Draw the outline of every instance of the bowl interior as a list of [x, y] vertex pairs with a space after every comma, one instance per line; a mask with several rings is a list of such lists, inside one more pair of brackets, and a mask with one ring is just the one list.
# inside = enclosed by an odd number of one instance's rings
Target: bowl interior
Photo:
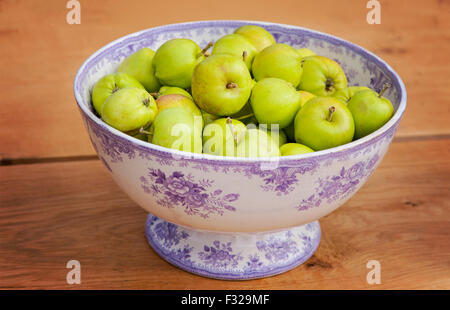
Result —
[[189, 38], [196, 42], [202, 47], [226, 34], [232, 33], [238, 27], [248, 24], [255, 24], [263, 27], [273, 34], [278, 43], [285, 43], [297, 48], [306, 47], [311, 49], [318, 54], [326, 56], [335, 60], [341, 65], [346, 74], [349, 86], [358, 85], [367, 86], [377, 91], [381, 89], [384, 83], [388, 82], [393, 86], [385, 92], [385, 96], [391, 101], [396, 112], [390, 122], [377, 131], [383, 131], [398, 121], [406, 105], [406, 93], [403, 83], [396, 73], [382, 60], [373, 54], [358, 46], [339, 38], [323, 33], [299, 27], [271, 23], [244, 21], [202, 21], [156, 27], [128, 35], [110, 43], [93, 54], [81, 67], [75, 79], [74, 88], [76, 98], [81, 110], [96, 122], [101, 122], [93, 112], [91, 101], [91, 91], [95, 82], [105, 75], [116, 71], [121, 61], [129, 55], [144, 47], [148, 47], [155, 50], [167, 40], [175, 38]]

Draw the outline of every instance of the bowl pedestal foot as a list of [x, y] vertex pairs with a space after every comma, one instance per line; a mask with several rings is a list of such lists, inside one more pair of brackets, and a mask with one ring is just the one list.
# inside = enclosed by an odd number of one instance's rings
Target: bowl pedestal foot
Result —
[[186, 271], [199, 275], [211, 278], [229, 280], [244, 280], [267, 277], [285, 272], [294, 268], [309, 259], [317, 248], [320, 241], [321, 231], [318, 221], [280, 231], [259, 233], [222, 233], [201, 231], [183, 227], [170, 223], [149, 213], [145, 229], [147, 239], [152, 248], [164, 259], [170, 263]]

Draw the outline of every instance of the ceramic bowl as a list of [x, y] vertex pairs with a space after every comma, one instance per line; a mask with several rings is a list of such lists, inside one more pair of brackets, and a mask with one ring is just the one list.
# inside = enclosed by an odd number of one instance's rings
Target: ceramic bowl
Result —
[[[312, 255], [320, 240], [320, 227], [317, 220], [344, 204], [364, 184], [383, 158], [392, 140], [406, 106], [406, 91], [402, 80], [388, 64], [372, 53], [354, 44], [331, 35], [295, 26], [251, 21], [202, 21], [156, 27], [125, 36], [101, 48], [86, 60], [77, 73], [74, 83], [75, 97], [93, 145], [99, 157], [121, 189], [150, 214], [146, 226], [147, 237], [153, 248], [168, 261], [186, 270], [206, 276], [224, 279], [249, 279], [280, 273], [300, 264]], [[363, 85], [379, 91], [387, 81], [393, 86], [384, 93], [394, 106], [395, 113], [389, 122], [370, 135], [342, 146], [308, 154], [284, 157], [273, 160], [264, 159], [230, 158], [176, 151], [135, 139], [103, 123], [93, 112], [90, 95], [94, 83], [103, 76], [116, 70], [123, 59], [144, 46], [155, 50], [165, 41], [175, 38], [190, 38], [202, 46], [246, 24], [255, 24], [263, 27], [273, 34], [278, 43], [286, 43], [296, 48], [305, 47], [339, 62], [346, 74], [350, 85]]]

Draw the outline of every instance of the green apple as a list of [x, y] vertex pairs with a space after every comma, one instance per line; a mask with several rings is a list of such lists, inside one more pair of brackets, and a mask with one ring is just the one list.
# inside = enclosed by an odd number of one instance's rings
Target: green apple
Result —
[[92, 100], [95, 111], [101, 116], [101, 112], [104, 104], [108, 97], [118, 90], [124, 88], [139, 88], [144, 89], [144, 86], [137, 81], [136, 79], [129, 75], [124, 73], [112, 73], [114, 74], [109, 74], [101, 78], [94, 86], [92, 92]]
[[153, 67], [152, 62], [155, 52], [149, 48], [143, 48], [138, 51], [132, 54], [125, 59], [120, 65], [118, 71], [119, 72], [125, 73], [133, 77], [141, 83], [145, 88], [149, 92], [155, 92], [160, 88], [160, 84], [158, 80], [155, 76]]
[[245, 133], [244, 137], [237, 146], [237, 157], [276, 157], [280, 156], [280, 152], [278, 144], [269, 136], [265, 130], [261, 130], [256, 128], [249, 128]]
[[388, 122], [392, 116], [394, 112], [392, 104], [388, 99], [382, 96], [384, 92], [390, 85], [387, 83], [379, 94], [371, 90], [365, 90], [357, 92], [350, 100], [347, 105], [353, 116], [355, 124], [355, 138], [358, 139], [371, 133], [378, 129]]
[[263, 79], [272, 77], [273, 78], [280, 78], [290, 83], [296, 88], [300, 82], [302, 75], [302, 59], [295, 49], [288, 45], [279, 43], [281, 44], [275, 44], [268, 47], [261, 51], [253, 60], [252, 69], [253, 74], [257, 82]]
[[340, 65], [335, 61], [323, 56], [310, 56], [303, 59], [303, 73], [301, 81], [299, 85], [299, 89], [312, 93], [318, 96], [331, 96], [339, 90], [347, 87], [347, 79], [345, 74]]
[[159, 111], [161, 111], [168, 108], [176, 107], [180, 107], [188, 109], [193, 114], [201, 117], [202, 114], [200, 110], [191, 99], [183, 95], [179, 94], [167, 94], [169, 95], [165, 95], [159, 96], [156, 102]]
[[303, 144], [317, 151], [335, 147], [352, 141], [355, 130], [354, 120], [350, 111], [344, 103], [339, 100], [332, 97], [316, 97], [308, 101], [299, 111], [295, 119], [295, 138], [297, 143]]
[[211, 114], [221, 116], [229, 116], [241, 110], [248, 100], [250, 96], [253, 83], [249, 72], [244, 62], [241, 58], [227, 54], [218, 54], [209, 56], [195, 67], [192, 79], [192, 95], [195, 101], [200, 108]]
[[236, 156], [236, 150], [237, 146], [243, 138], [247, 129], [245, 125], [241, 121], [228, 118], [220, 118], [205, 126], [203, 133], [203, 153], [224, 156]]
[[158, 98], [160, 96], [172, 94], [178, 94], [183, 95], [193, 100], [193, 99], [190, 93], [184, 89], [178, 87], [164, 86], [160, 88], [157, 94]]
[[281, 156], [287, 156], [296, 155], [314, 152], [312, 149], [304, 145], [297, 143], [286, 143], [281, 146], [280, 149]]
[[[288, 126], [284, 128], [284, 130], [289, 141], [295, 142], [295, 134], [294, 121], [292, 121]], [[315, 96], [315, 95], [305, 91], [301, 91], [301, 90], [297, 92], [299, 93], [301, 98], [300, 101], [300, 106], [302, 107], [311, 99], [317, 96]]]
[[300, 94], [301, 99], [300, 100], [300, 104], [302, 108], [310, 99], [311, 99], [317, 96], [309, 92], [300, 90], [297, 92]]
[[201, 123], [203, 129], [203, 121], [202, 114], [200, 110], [194, 102], [194, 101], [184, 95], [178, 94], [169, 94], [167, 95], [163, 95], [159, 97], [156, 101], [157, 106], [159, 111], [174, 107], [180, 107], [188, 109], [192, 114], [200, 119]]
[[278, 124], [280, 129], [287, 127], [293, 120], [300, 107], [300, 102], [301, 96], [292, 85], [284, 80], [277, 78], [267, 78], [259, 81], [254, 87], [252, 91], [250, 102], [256, 118], [260, 124], [268, 124], [266, 125]]
[[362, 86], [349, 86], [351, 87], [344, 88], [337, 91], [335, 93], [333, 96], [333, 97], [338, 99], [342, 101], [347, 104], [352, 97], [358, 92], [364, 90], [370, 90], [370, 88]]
[[246, 25], [240, 27], [233, 32], [244, 36], [251, 42], [258, 52], [262, 51], [265, 48], [276, 43], [275, 39], [268, 31], [263, 28], [259, 26], [253, 25]]
[[195, 42], [189, 39], [172, 39], [161, 45], [156, 52], [153, 58], [153, 64], [156, 76], [161, 84], [168, 86], [174, 86], [186, 89], [190, 87], [191, 85], [192, 74], [196, 65], [204, 59], [204, 54], [207, 50], [202, 50]]
[[299, 54], [302, 59], [306, 57], [313, 56], [314, 56], [317, 54], [311, 50], [307, 48], [301, 48], [296, 50], [298, 54]]
[[219, 54], [229, 54], [234, 55], [238, 57], [242, 57], [248, 68], [250, 71], [253, 60], [257, 53], [257, 50], [247, 38], [242, 35], [238, 34], [230, 34], [222, 37], [215, 43], [212, 51], [212, 55]]
[[158, 111], [156, 103], [154, 99], [145, 89], [139, 88], [123, 88], [115, 92], [106, 100], [103, 106], [101, 115], [103, 120], [108, 124], [117, 129], [126, 132], [138, 129], [142, 127], [146, 127], [153, 122]]
[[149, 141], [154, 144], [173, 149], [189, 152], [200, 153], [202, 152], [202, 148], [201, 125], [194, 116], [194, 114], [188, 109], [181, 107], [170, 107], [159, 112], [154, 121], [152, 130], [152, 135], [149, 135]]

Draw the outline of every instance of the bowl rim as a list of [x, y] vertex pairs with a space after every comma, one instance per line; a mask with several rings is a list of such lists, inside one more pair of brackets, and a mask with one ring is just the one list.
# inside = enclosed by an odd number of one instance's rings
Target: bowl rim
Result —
[[[382, 138], [396, 126], [400, 120], [406, 108], [407, 94], [404, 83], [400, 77], [390, 65], [378, 56], [361, 46], [336, 36], [315, 30], [298, 26], [271, 22], [248, 20], [200, 20], [162, 25], [148, 28], [126, 35], [114, 40], [100, 48], [90, 55], [83, 63], [78, 70], [75, 77], [73, 85], [73, 89], [76, 102], [81, 112], [91, 121], [114, 136], [126, 141], [129, 144], [165, 155], [181, 158], [188, 158], [194, 160], [206, 160], [210, 162], [221, 164], [228, 163], [258, 163], [275, 161], [280, 162], [292, 162], [301, 159], [325, 157], [334, 156], [339, 153], [359, 149]], [[123, 41], [139, 36], [153, 29], [168, 29], [181, 27], [195, 24], [207, 26], [222, 25], [230, 24], [231, 23], [238, 23], [262, 26], [272, 26], [298, 30], [327, 38], [338, 42], [348, 47], [362, 55], [369, 58], [392, 75], [400, 87], [400, 102], [396, 111], [389, 121], [380, 128], [365, 137], [356, 140], [336, 147], [310, 153], [295, 155], [275, 157], [270, 158], [266, 157], [253, 158], [241, 157], [229, 157], [207, 154], [186, 152], [167, 148], [140, 140], [126, 134], [112, 127], [105, 123], [90, 110], [88, 104], [84, 104], [84, 100], [81, 94], [77, 91], [77, 86], [80, 82], [81, 76], [88, 64], [100, 54]]]

